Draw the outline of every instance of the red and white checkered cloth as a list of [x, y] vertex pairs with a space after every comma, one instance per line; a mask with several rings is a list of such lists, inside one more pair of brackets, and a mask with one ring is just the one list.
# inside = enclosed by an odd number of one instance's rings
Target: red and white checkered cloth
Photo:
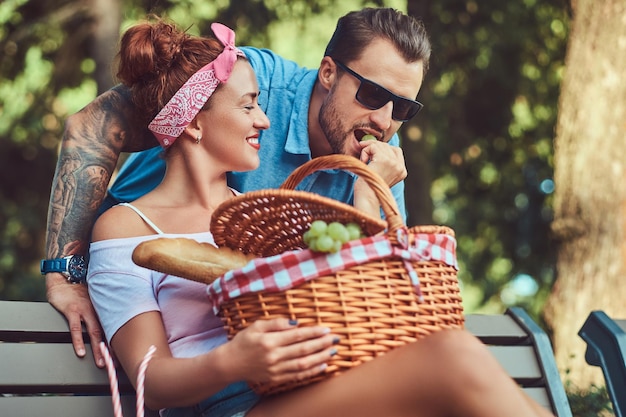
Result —
[[315, 278], [369, 262], [391, 257], [403, 259], [409, 275], [418, 295], [422, 295], [419, 289], [419, 278], [410, 263], [416, 261], [440, 261], [459, 270], [456, 258], [456, 241], [454, 237], [444, 234], [416, 234], [413, 242], [402, 247], [394, 246], [386, 236], [369, 237], [351, 241], [345, 244], [338, 253], [322, 253], [309, 250], [296, 250], [269, 257], [254, 259], [240, 269], [231, 270], [208, 286], [207, 292], [215, 314], [219, 313], [219, 307], [223, 303], [246, 293], [283, 291], [295, 287]]

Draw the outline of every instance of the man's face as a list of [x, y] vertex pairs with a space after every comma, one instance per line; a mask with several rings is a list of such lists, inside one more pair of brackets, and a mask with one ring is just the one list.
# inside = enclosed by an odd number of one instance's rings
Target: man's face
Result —
[[372, 42], [358, 60], [343, 63], [358, 75], [353, 75], [349, 72], [337, 66], [337, 75], [320, 109], [319, 123], [329, 143], [333, 153], [352, 155], [358, 157], [361, 149], [357, 144], [365, 134], [373, 134], [379, 140], [387, 142], [403, 123], [392, 117], [394, 104], [391, 100], [378, 109], [367, 108], [357, 100], [356, 94], [362, 82], [357, 77], [360, 76], [377, 84], [397, 95], [414, 100], [419, 92], [423, 77], [423, 62], [407, 63], [389, 41], [380, 39]]

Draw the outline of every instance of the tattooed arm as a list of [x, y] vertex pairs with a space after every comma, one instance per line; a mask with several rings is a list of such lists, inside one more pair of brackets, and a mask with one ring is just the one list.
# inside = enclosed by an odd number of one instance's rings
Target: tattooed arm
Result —
[[[55, 173], [52, 184], [47, 223], [46, 258], [56, 258], [74, 254], [87, 254], [90, 234], [99, 207], [105, 196], [109, 181], [122, 151], [128, 152], [146, 149], [155, 146], [156, 142], [143, 123], [139, 123], [134, 115], [127, 88], [117, 86], [101, 95], [76, 114], [70, 116], [67, 120]], [[82, 335], [82, 323], [84, 323], [90, 338], [96, 364], [101, 367], [105, 364], [98, 347], [102, 337], [101, 329], [88, 295], [86, 286], [70, 284], [61, 273], [47, 273], [46, 278], [47, 300], [67, 318], [76, 354], [81, 357], [85, 355], [85, 347]]]

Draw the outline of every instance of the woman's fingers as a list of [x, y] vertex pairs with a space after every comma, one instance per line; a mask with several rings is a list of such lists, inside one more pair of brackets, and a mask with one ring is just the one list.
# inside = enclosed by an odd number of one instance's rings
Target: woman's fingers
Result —
[[[250, 381], [280, 383], [298, 379], [304, 379], [322, 372], [326, 367], [327, 361], [338, 352], [332, 347], [339, 341], [338, 337], [331, 334], [329, 328], [319, 326], [299, 327], [295, 323], [285, 319], [274, 319], [272, 320], [260, 320], [254, 323], [245, 330], [247, 341], [239, 340], [249, 348], [245, 348], [249, 356], [253, 351], [257, 351], [250, 358], [256, 358], [257, 365], [253, 367], [258, 370], [249, 375]], [[262, 363], [266, 364], [259, 369], [258, 366]], [[259, 372], [263, 367], [265, 371]]]
[[298, 327], [296, 322], [291, 322], [286, 319], [273, 319], [271, 320], [259, 320], [251, 325], [256, 331], [264, 333], [264, 344], [278, 347], [292, 345], [296, 343], [319, 338], [330, 333], [330, 328], [319, 326]]
[[[337, 354], [337, 349], [332, 344], [332, 338], [330, 341], [330, 347], [326, 340], [321, 350], [316, 348], [320, 346], [299, 346], [295, 349], [289, 352], [286, 352], [283, 360], [277, 362], [274, 368], [277, 373], [297, 373], [321, 366], [327, 363], [330, 358]], [[309, 343], [303, 343], [300, 345], [306, 345]]]
[[335, 335], [327, 334], [322, 337], [300, 341], [283, 346], [279, 348], [281, 355], [283, 361], [290, 361], [288, 360], [303, 358], [315, 355], [337, 343], [339, 339]]
[[270, 368], [270, 372], [268, 380], [263, 382], [268, 382], [279, 383], [297, 380], [302, 380], [316, 375], [324, 371], [327, 367], [328, 362], [333, 356], [337, 354], [337, 350], [333, 346], [316, 352], [279, 361], [275, 365]]

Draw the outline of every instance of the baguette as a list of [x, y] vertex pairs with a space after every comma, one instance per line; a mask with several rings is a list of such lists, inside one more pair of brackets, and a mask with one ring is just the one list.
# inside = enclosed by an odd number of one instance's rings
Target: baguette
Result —
[[203, 283], [209, 284], [230, 270], [241, 268], [256, 257], [250, 254], [246, 255], [241, 252], [225, 247], [219, 248], [208, 243], [200, 243], [195, 240], [186, 238], [158, 238], [140, 243], [133, 251], [132, 258], [137, 265], [150, 269]]

